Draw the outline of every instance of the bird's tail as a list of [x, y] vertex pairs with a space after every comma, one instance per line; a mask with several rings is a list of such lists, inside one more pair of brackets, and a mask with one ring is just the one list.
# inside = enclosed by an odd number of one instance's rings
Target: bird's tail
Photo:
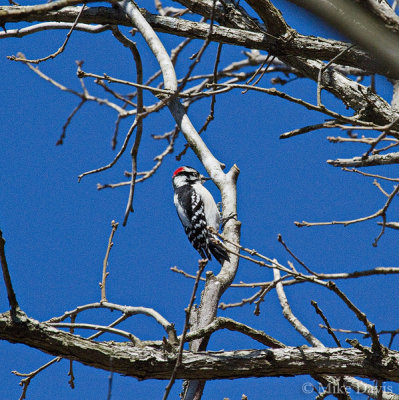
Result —
[[221, 245], [220, 241], [213, 236], [209, 237], [209, 242], [208, 246], [210, 251], [217, 261], [221, 264], [225, 261], [230, 261], [229, 255], [228, 254], [224, 247]]

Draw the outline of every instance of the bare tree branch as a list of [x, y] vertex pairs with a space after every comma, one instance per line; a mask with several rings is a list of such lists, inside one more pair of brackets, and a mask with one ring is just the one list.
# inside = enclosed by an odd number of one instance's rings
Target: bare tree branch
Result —
[[106, 279], [109, 274], [109, 272], [107, 272], [108, 261], [110, 252], [113, 245], [113, 237], [117, 229], [119, 224], [117, 222], [113, 221], [112, 220], [111, 225], [112, 229], [109, 237], [108, 244], [105, 256], [103, 263], [102, 280], [100, 284], [101, 292], [101, 302], [107, 302], [106, 293]]
[[[276, 38], [263, 32], [214, 26], [212, 39], [217, 42], [266, 51], [278, 54], [284, 53], [296, 56], [300, 56], [315, 60], [329, 60], [348, 47], [348, 43], [327, 39], [301, 35], [296, 33], [291, 40], [276, 40]], [[200, 23], [171, 17], [154, 15], [142, 10], [146, 19], [156, 31], [185, 37], [206, 39], [209, 29], [209, 25], [205, 23]], [[66, 7], [56, 12], [44, 12], [36, 14], [32, 12], [25, 13], [23, 6], [19, 7], [13, 6], [14, 11], [20, 9], [21, 13], [8, 14], [10, 7], [0, 5], [0, 12], [5, 10], [5, 15], [0, 18], [1, 23], [26, 21], [71, 22], [75, 21], [78, 11], [78, 7]], [[355, 47], [339, 58], [339, 64], [362, 69], [372, 73], [377, 73], [393, 79], [399, 78], [399, 74], [382, 67], [367, 53]], [[79, 21], [86, 24], [117, 25], [131, 26], [130, 20], [121, 12], [112, 8], [100, 7], [93, 7], [85, 9]], [[4, 37], [0, 32], [0, 38]]]
[[[177, 379], [231, 379], [250, 376], [255, 377], [288, 375], [323, 374], [350, 375], [381, 379], [389, 381], [399, 382], [399, 352], [389, 350], [379, 359], [368, 358], [364, 353], [356, 349], [330, 348], [303, 348], [287, 347], [279, 349], [257, 350], [242, 350], [231, 352], [216, 352], [198, 353], [184, 352], [181, 367], [177, 372]], [[47, 353], [73, 360], [98, 368], [142, 379], [161, 379], [168, 380], [175, 364], [175, 354], [165, 354], [164, 349], [134, 347], [128, 343], [102, 342], [94, 342], [56, 329], [48, 325], [26, 317], [19, 319], [18, 324], [13, 322], [9, 312], [0, 315], [0, 338], [11, 342], [29, 345]], [[206, 362], [208, 369], [201, 368]]]
[[331, 2], [327, 0], [309, 0], [305, 3], [298, 0], [289, 0], [292, 2], [311, 11], [331, 24], [337, 29], [353, 40], [361, 45], [377, 58], [381, 60], [380, 62], [393, 71], [399, 71], [399, 57], [395, 50], [399, 45], [399, 37], [385, 27], [383, 23], [365, 10], [354, 1], [338, 0]]
[[20, 311], [20, 307], [19, 307], [13, 287], [6, 258], [5, 251], [5, 240], [3, 236], [1, 229], [0, 232], [0, 260], [2, 271], [4, 282], [6, 287], [7, 295], [12, 314], [13, 316]]
[[399, 163], [399, 151], [394, 153], [385, 154], [379, 155], [381, 154], [372, 155], [365, 157], [354, 157], [351, 159], [345, 159], [327, 160], [328, 164], [338, 167], [364, 167], [382, 165], [396, 164]]

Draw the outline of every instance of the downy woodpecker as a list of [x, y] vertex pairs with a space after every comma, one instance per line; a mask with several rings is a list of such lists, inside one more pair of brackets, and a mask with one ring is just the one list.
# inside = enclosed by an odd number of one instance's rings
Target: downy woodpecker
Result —
[[220, 224], [220, 214], [214, 199], [208, 190], [203, 185], [203, 181], [211, 179], [205, 177], [193, 168], [184, 166], [177, 169], [173, 175], [172, 180], [174, 191], [174, 202], [179, 217], [184, 228], [185, 232], [194, 248], [198, 251], [202, 258], [207, 258], [211, 261], [211, 253], [221, 265], [224, 260], [229, 261], [229, 257], [226, 251], [222, 246], [216, 235], [212, 234], [207, 228], [209, 226], [218, 231]]

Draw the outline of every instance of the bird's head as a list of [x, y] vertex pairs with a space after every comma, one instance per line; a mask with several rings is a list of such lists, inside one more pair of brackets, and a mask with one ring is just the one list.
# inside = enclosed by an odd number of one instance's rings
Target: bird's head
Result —
[[172, 177], [173, 186], [176, 188], [185, 185], [192, 185], [196, 183], [201, 183], [201, 184], [205, 181], [211, 179], [201, 175], [198, 171], [191, 167], [187, 166], [182, 166], [175, 170]]

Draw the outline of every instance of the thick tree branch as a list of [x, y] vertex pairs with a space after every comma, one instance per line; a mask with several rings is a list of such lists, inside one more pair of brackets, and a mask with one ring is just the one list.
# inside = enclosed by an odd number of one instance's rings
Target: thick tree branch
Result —
[[[329, 60], [348, 47], [348, 43], [324, 38], [302, 35], [292, 32], [292, 37], [288, 40], [279, 39], [264, 32], [230, 28], [214, 25], [212, 33], [212, 41], [266, 51], [278, 55], [283, 54], [302, 57], [315, 60]], [[179, 18], [153, 15], [145, 10], [140, 10], [155, 31], [191, 38], [206, 39], [209, 32], [209, 24], [190, 21]], [[19, 14], [6, 15], [6, 11], [12, 7], [0, 6], [0, 23], [45, 21], [54, 22], [74, 22], [79, 12], [79, 7], [66, 7], [61, 10], [18, 15]], [[377, 64], [376, 60], [364, 51], [358, 48], [353, 48], [339, 58], [336, 64], [349, 66], [362, 69], [371, 73], [377, 73], [392, 78], [399, 78], [399, 74], [394, 73]], [[119, 10], [106, 7], [88, 7], [82, 14], [80, 21], [87, 24], [117, 25], [132, 26], [131, 21]], [[0, 32], [0, 38], [8, 37], [6, 32]], [[19, 9], [13, 5], [12, 9]], [[22, 11], [23, 7], [19, 7]]]
[[284, 19], [280, 11], [268, 0], [245, 0], [254, 10], [260, 17], [264, 23], [269, 33], [276, 36], [284, 35], [292, 31], [291, 29]]
[[233, 0], [225, 0], [221, 2], [220, 1], [216, 2], [214, 11], [212, 14], [213, 4], [213, 0], [176, 0], [193, 12], [201, 15], [208, 19], [214, 18], [214, 20], [225, 26], [248, 30], [261, 30], [261, 27], [258, 21], [251, 17], [241, 5]]
[[292, 2], [307, 9], [322, 18], [343, 34], [367, 50], [377, 58], [379, 59], [381, 64], [388, 70], [399, 72], [399, 56], [396, 50], [399, 45], [399, 36], [387, 28], [382, 21], [369, 12], [352, 0], [309, 0], [305, 2], [298, 0], [289, 0]]
[[388, 2], [377, 0], [365, 0], [361, 2], [362, 6], [368, 9], [382, 20], [385, 26], [389, 29], [395, 32], [399, 32], [399, 16], [395, 12]]
[[[332, 348], [299, 348], [288, 347], [280, 349], [225, 351], [198, 353], [184, 352], [181, 366], [177, 373], [177, 379], [231, 379], [247, 377], [256, 377], [319, 374], [359, 376], [390, 381], [399, 382], [399, 352], [388, 350], [379, 358], [368, 357], [365, 353], [356, 349]], [[54, 328], [25, 316], [14, 322], [8, 312], [0, 315], [0, 339], [15, 343], [22, 343], [53, 355], [81, 362], [86, 365], [142, 379], [161, 379], [168, 380], [175, 364], [175, 354], [167, 353], [162, 349], [147, 347], [136, 347], [128, 343], [102, 342], [94, 342]]]

